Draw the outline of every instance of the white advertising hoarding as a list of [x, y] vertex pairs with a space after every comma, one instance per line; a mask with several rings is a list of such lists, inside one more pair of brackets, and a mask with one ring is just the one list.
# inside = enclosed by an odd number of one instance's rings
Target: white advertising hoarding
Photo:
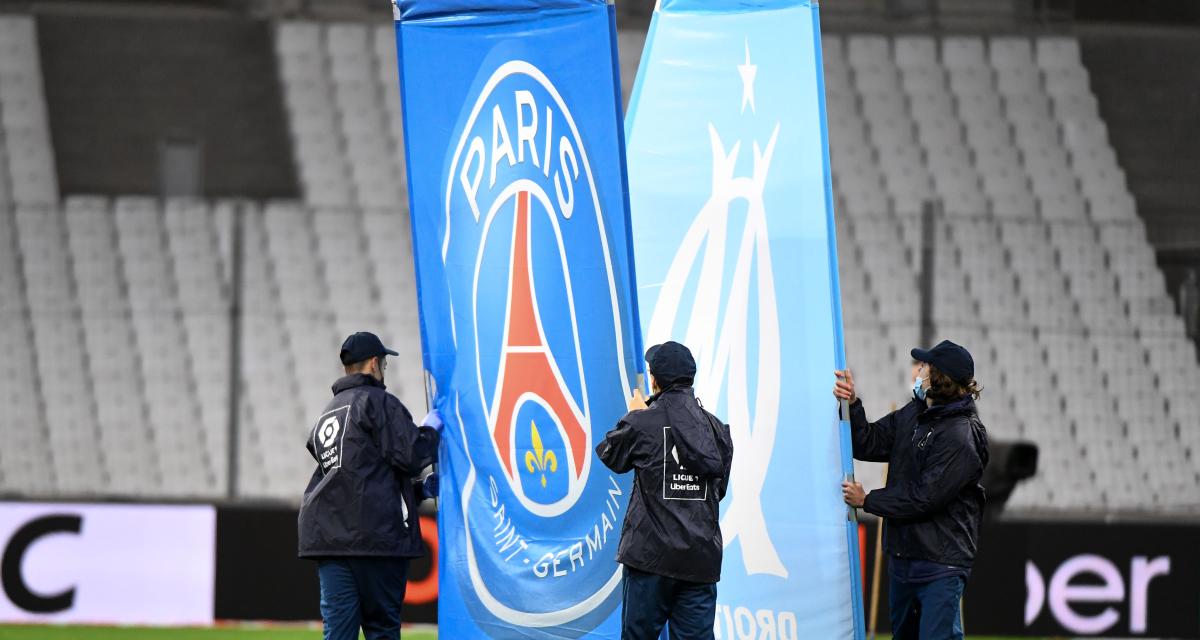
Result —
[[213, 506], [123, 505], [23, 503], [0, 503], [0, 540], [3, 544], [0, 569], [3, 592], [0, 596], [0, 622], [51, 622], [172, 625], [208, 624], [213, 621], [216, 511]]

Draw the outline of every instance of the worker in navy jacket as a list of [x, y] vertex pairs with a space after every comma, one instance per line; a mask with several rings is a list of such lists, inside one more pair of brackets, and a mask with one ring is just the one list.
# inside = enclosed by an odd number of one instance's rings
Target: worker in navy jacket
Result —
[[865, 494], [860, 483], [843, 483], [845, 503], [885, 519], [884, 547], [888, 555], [893, 636], [898, 640], [963, 638], [959, 602], [977, 552], [979, 526], [986, 498], [980, 481], [988, 460], [988, 438], [974, 406], [981, 390], [974, 379], [974, 363], [967, 349], [946, 340], [930, 350], [913, 349], [911, 353], [918, 366], [912, 402], [873, 423], [868, 421], [849, 370], [837, 372], [834, 396], [849, 402], [854, 457], [860, 460], [889, 463], [886, 487]]
[[386, 390], [384, 379], [387, 355], [396, 356], [373, 333], [359, 332], [346, 339], [339, 355], [347, 374], [332, 385], [333, 396], [310, 432], [306, 448], [318, 463], [303, 497], [298, 522], [299, 556], [317, 560], [321, 591], [321, 605], [325, 640], [357, 640], [360, 626], [367, 640], [394, 640], [400, 633], [401, 610], [410, 559], [425, 554], [417, 508], [420, 500], [437, 495], [437, 475], [418, 481], [419, 474], [436, 459], [441, 421], [436, 411], [429, 413], [418, 428], [407, 408]]
[[691, 389], [697, 366], [688, 348], [673, 341], [649, 348], [646, 355], [655, 394], [645, 401], [638, 390], [627, 413], [596, 448], [597, 455], [608, 468], [618, 473], [634, 472], [635, 478], [617, 552], [617, 561], [624, 565], [622, 640], [656, 640], [668, 620], [670, 640], [703, 640], [713, 638], [717, 583], [720, 579], [723, 543], [719, 522], [719, 504], [726, 492], [732, 463], [733, 447], [729, 428], [702, 407]]

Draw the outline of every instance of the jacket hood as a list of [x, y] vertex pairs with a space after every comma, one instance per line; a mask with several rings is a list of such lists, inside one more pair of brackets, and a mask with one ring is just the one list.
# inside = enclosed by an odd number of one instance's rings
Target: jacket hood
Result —
[[675, 445], [680, 460], [686, 467], [704, 475], [713, 476], [718, 474], [730, 463], [731, 453], [723, 451], [713, 425], [695, 397], [692, 386], [678, 386], [665, 389], [651, 398], [651, 405], [664, 411], [666, 418], [666, 425], [672, 427]]

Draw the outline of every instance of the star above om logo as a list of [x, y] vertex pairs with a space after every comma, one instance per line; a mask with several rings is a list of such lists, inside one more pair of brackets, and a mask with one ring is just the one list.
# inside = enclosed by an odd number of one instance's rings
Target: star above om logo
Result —
[[557, 471], [557, 458], [554, 452], [545, 450], [535, 423], [531, 420], [531, 437], [533, 450], [526, 452], [525, 463], [529, 472], [541, 471], [540, 484], [544, 489], [547, 483], [545, 474], [547, 470], [552, 473]]

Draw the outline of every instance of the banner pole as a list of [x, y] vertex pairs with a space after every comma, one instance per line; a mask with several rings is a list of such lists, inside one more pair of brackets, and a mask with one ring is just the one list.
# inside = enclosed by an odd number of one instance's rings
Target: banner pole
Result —
[[[884, 528], [884, 519], [880, 516], [877, 521], [872, 582], [872, 592], [870, 610], [869, 632], [871, 640], [875, 640], [877, 631], [877, 624], [879, 605], [881, 572], [883, 556], [882, 549], [882, 539]], [[888, 464], [884, 462], [883, 475], [883, 480], [886, 485], [888, 469]]]
[[644, 360], [645, 349], [640, 314], [639, 292], [637, 287], [636, 262], [634, 255], [632, 216], [627, 165], [625, 120], [622, 105], [622, 90], [620, 76], [619, 53], [615, 12], [615, 5], [609, 3], [610, 41], [610, 49], [617, 117], [616, 122], [618, 134], [622, 144], [618, 145], [618, 154], [621, 171], [623, 216], [625, 227], [625, 240], [628, 259], [628, 285], [630, 289], [630, 305], [632, 317], [631, 331], [634, 349], [634, 361], [637, 387], [646, 393], [645, 379], [646, 364]]
[[[406, 182], [410, 187], [407, 191], [408, 230], [410, 235], [413, 257], [415, 289], [418, 309], [421, 309], [423, 300], [421, 263], [417, 238], [417, 224], [413, 217], [416, 210], [411, 186], [414, 179], [412, 165], [409, 160], [412, 156], [409, 150], [409, 120], [404, 101], [401, 99], [401, 121], [404, 148], [399, 150], [405, 159], [404, 167]], [[429, 339], [425, 326], [425, 317], [419, 313], [418, 318], [418, 326], [421, 349], [421, 361], [427, 413], [436, 408], [436, 382], [433, 378]], [[396, 39], [395, 46], [397, 57], [397, 85], [396, 89], [399, 93], [404, 85], [404, 68], [397, 24], [400, 18], [400, 9], [396, 0], [391, 0], [393, 12], [393, 27]], [[435, 511], [440, 509], [440, 495], [434, 498]], [[431, 474], [438, 474], [438, 465], [435, 461], [431, 466]], [[442, 448], [439, 442], [438, 450], [439, 456]], [[444, 417], [442, 432], [445, 428]]]

